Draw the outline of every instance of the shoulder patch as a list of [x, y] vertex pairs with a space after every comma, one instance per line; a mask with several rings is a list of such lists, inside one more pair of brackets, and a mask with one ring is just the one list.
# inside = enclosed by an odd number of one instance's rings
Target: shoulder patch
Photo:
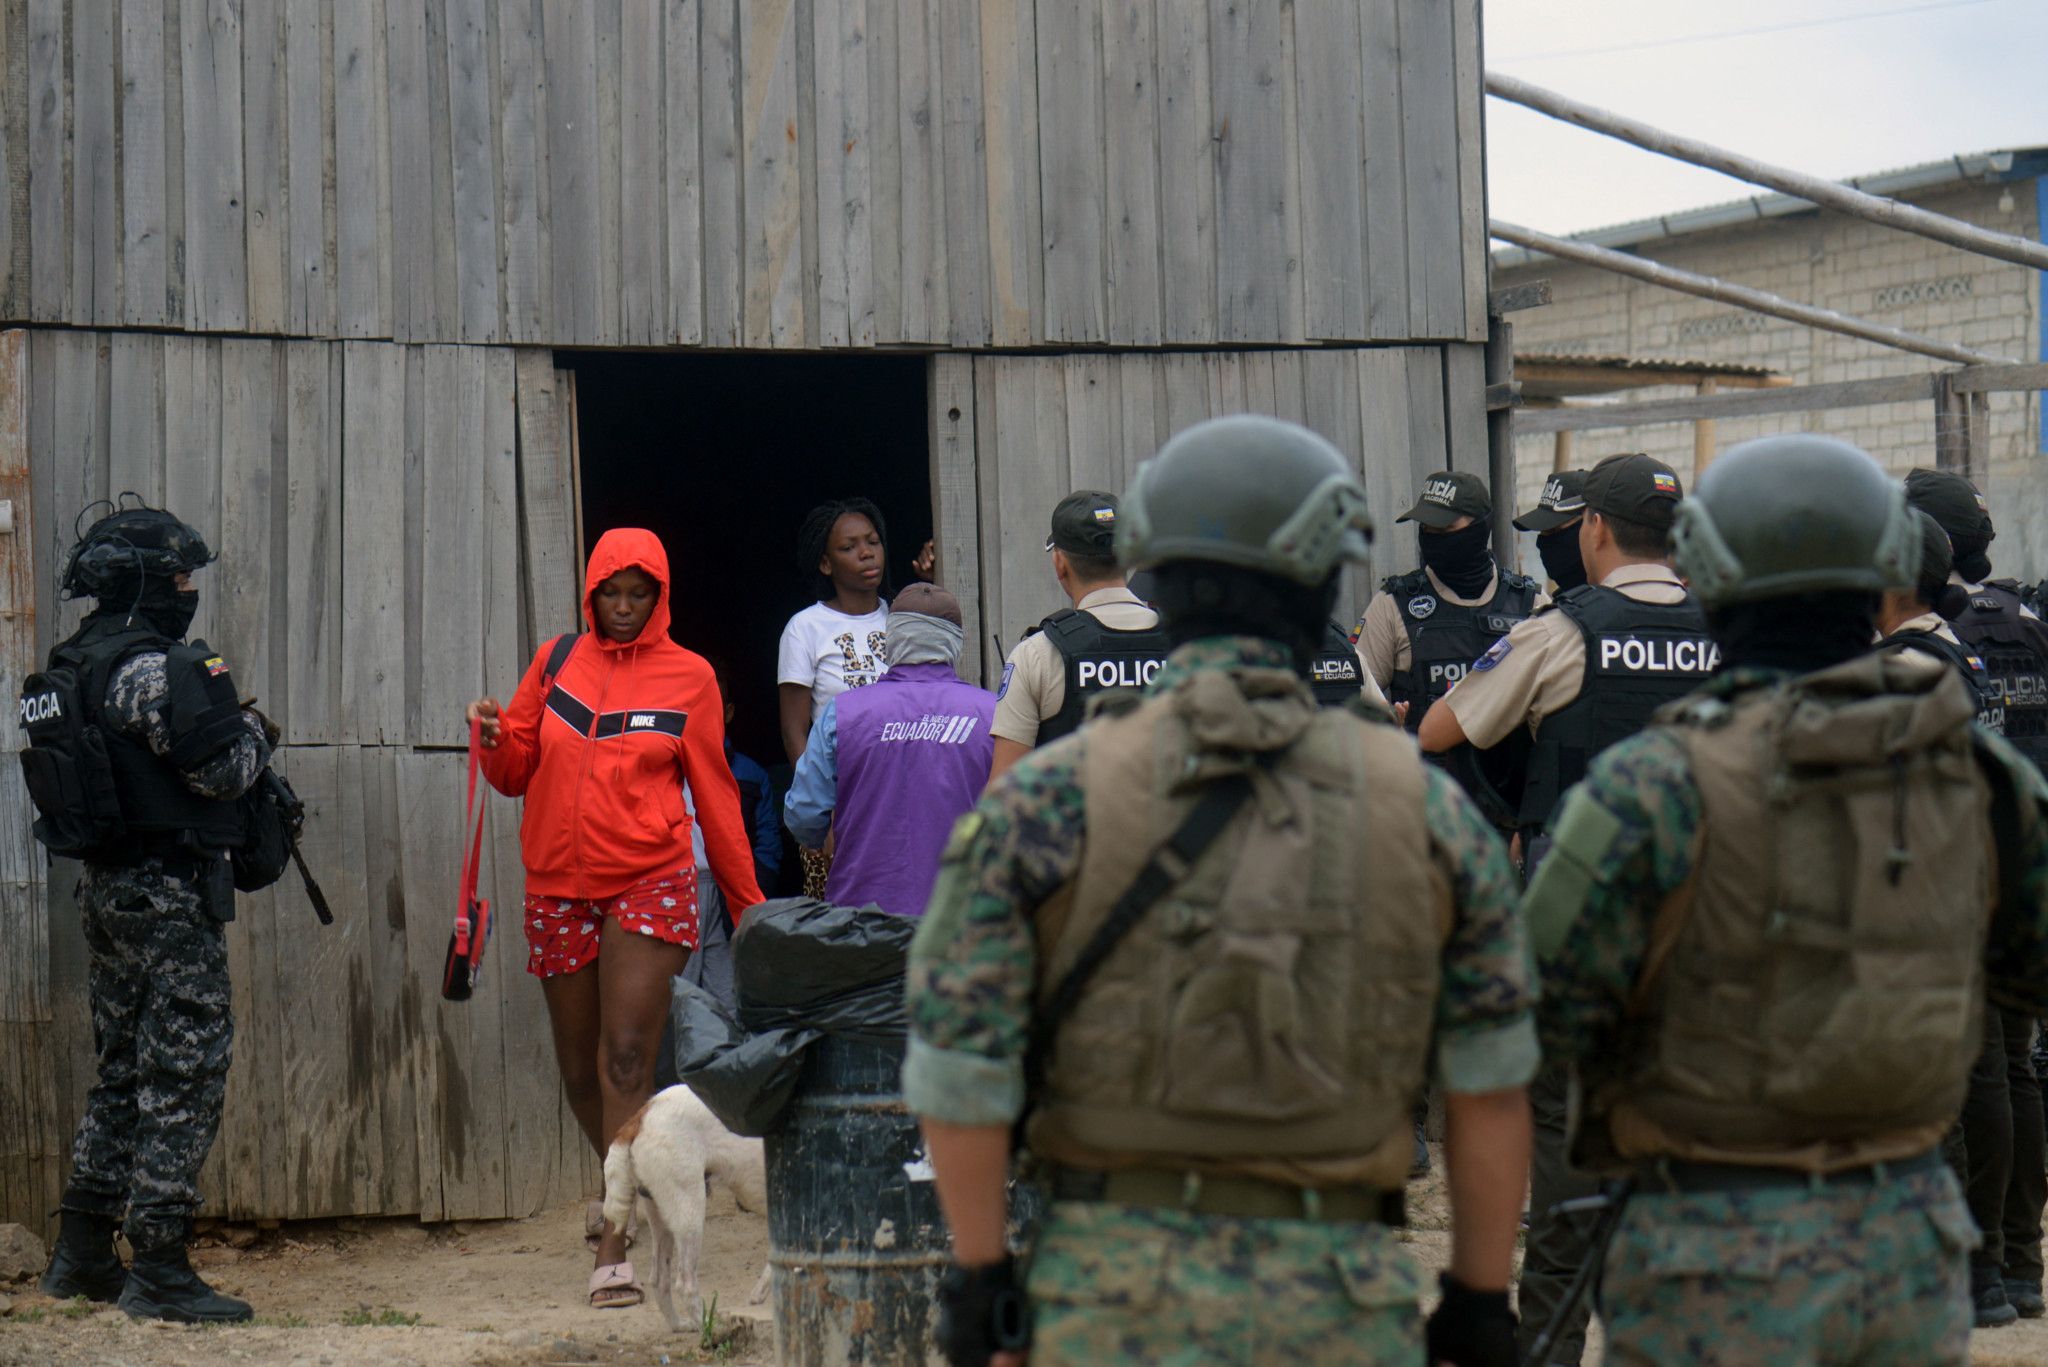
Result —
[[1503, 636], [1472, 664], [1472, 670], [1483, 672], [1491, 669], [1507, 656], [1513, 647], [1509, 637]]
[[216, 655], [206, 658], [202, 663], [212, 677], [216, 677], [229, 672], [228, 666], [222, 656]]
[[956, 862], [964, 857], [967, 851], [981, 831], [985, 819], [979, 811], [971, 810], [958, 819], [953, 828], [941, 857], [942, 862]]
[[1003, 668], [999, 685], [996, 695], [998, 702], [1005, 696], [1012, 680], [1015, 667], [1013, 662], [1006, 662]]
[[1421, 594], [1413, 597], [1407, 602], [1407, 611], [1415, 620], [1423, 620], [1432, 615], [1439, 604], [1433, 595]]

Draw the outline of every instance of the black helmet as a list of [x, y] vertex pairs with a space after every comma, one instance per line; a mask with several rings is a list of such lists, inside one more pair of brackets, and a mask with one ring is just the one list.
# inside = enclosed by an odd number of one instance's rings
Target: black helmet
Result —
[[1301, 425], [1270, 417], [1240, 414], [1199, 423], [1172, 437], [1157, 455], [1140, 466], [1124, 499], [1116, 535], [1118, 557], [1127, 570], [1141, 571], [1176, 562], [1208, 562], [1268, 574], [1311, 587], [1322, 585], [1345, 561], [1365, 559], [1371, 527], [1365, 492], [1348, 461], [1325, 439]]
[[[113, 510], [95, 521], [80, 536], [66, 558], [59, 584], [65, 598], [139, 594], [149, 579], [168, 581], [203, 567], [215, 558], [198, 531], [165, 510], [143, 506], [138, 496], [123, 493], [121, 505], [102, 503]], [[134, 507], [124, 504], [130, 498], [137, 499]]]

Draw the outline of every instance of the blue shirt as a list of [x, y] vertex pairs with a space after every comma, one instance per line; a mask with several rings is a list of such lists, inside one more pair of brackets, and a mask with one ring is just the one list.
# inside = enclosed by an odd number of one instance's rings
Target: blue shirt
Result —
[[826, 702], [813, 721], [805, 749], [798, 762], [784, 808], [786, 825], [802, 846], [812, 849], [823, 848], [836, 802], [838, 767], [837, 719], [837, 696]]
[[752, 784], [755, 796], [752, 812], [743, 812], [752, 841], [757, 874], [769, 874], [779, 870], [782, 847], [772, 783], [766, 770], [752, 758], [735, 751], [728, 739], [726, 746], [726, 757], [736, 782], [743, 787]]

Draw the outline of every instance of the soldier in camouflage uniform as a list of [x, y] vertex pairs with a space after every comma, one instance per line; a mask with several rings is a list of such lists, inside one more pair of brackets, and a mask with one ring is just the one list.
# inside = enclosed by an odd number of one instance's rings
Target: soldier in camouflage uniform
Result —
[[1962, 1364], [1971, 1327], [1967, 1257], [1978, 1236], [1938, 1145], [1960, 1108], [1988, 997], [1995, 1005], [2038, 1015], [2048, 1003], [2048, 838], [2040, 777], [2004, 742], [1973, 724], [1975, 705], [1955, 670], [1919, 655], [1868, 651], [1879, 593], [1913, 584], [1921, 542], [1897, 485], [1861, 450], [1823, 438], [1793, 435], [1750, 442], [1719, 458], [1677, 515], [1674, 559], [1704, 604], [1725, 665], [1713, 682], [1598, 758], [1564, 805], [1553, 850], [1523, 902], [1544, 977], [1539, 1023], [1546, 1054], [1575, 1064], [1582, 1103], [1573, 1154], [1582, 1166], [1634, 1177], [1634, 1193], [1605, 1260], [1602, 1302], [1611, 1364]]
[[[248, 1304], [213, 1292], [191, 1270], [185, 1248], [198, 1203], [197, 1176], [219, 1128], [232, 1042], [230, 986], [223, 923], [234, 914], [230, 854], [242, 828], [238, 803], [270, 761], [270, 739], [258, 714], [238, 709], [226, 663], [200, 643], [182, 643], [198, 599], [189, 575], [212, 558], [196, 532], [160, 510], [126, 508], [94, 524], [69, 559], [64, 588], [98, 599], [77, 633], [54, 651], [50, 671], [29, 679], [24, 700], [72, 681], [86, 721], [102, 736], [120, 809], [93, 848], [81, 849], [76, 831], [93, 813], [65, 808], [78, 792], [58, 775], [83, 768], [87, 758], [31, 727], [31, 788], [43, 813], [36, 833], [56, 851], [85, 858], [76, 897], [90, 954], [90, 1007], [99, 1070], [74, 1141], [72, 1173], [62, 1200], [60, 1237], [41, 1287], [47, 1294], [113, 1300], [134, 1317], [202, 1322], [247, 1320]], [[136, 1253], [125, 1273], [111, 1240], [121, 1227]], [[57, 692], [38, 712], [63, 712], [72, 695]]]
[[[910, 961], [905, 1099], [922, 1118], [958, 1262], [941, 1283], [941, 1343], [952, 1363], [1015, 1363], [1027, 1339], [1034, 1363], [1412, 1362], [1499, 1366], [1512, 1363], [1514, 1323], [1506, 1289], [1528, 1158], [1527, 1084], [1537, 1065], [1528, 959], [1504, 848], [1469, 801], [1382, 713], [1318, 708], [1303, 676], [1321, 638], [1342, 562], [1365, 554], [1364, 495], [1341, 455], [1309, 431], [1273, 419], [1231, 417], [1184, 431], [1140, 471], [1126, 499], [1117, 550], [1128, 568], [1156, 570], [1155, 599], [1174, 650], [1145, 696], [1022, 758], [956, 827]], [[1419, 1272], [1394, 1230], [1410, 1158], [1408, 1111], [1431, 1076], [1446, 1089], [1455, 1247], [1440, 1309], [1424, 1326]], [[1053, 1197], [1024, 1274], [1006, 1254], [1004, 1232], [1012, 1127], [1029, 1106], [1027, 1141]]]

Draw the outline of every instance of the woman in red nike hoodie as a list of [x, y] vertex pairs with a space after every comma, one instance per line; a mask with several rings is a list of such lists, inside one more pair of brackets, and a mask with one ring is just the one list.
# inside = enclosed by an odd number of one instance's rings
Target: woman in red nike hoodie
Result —
[[[470, 705], [469, 716], [482, 723], [482, 771], [500, 793], [526, 799], [521, 831], [526, 894], [522, 919], [530, 949], [528, 970], [541, 978], [566, 1094], [579, 1123], [602, 1160], [615, 1133], [649, 1098], [673, 979], [697, 943], [695, 862], [683, 788], [689, 784], [713, 875], [735, 915], [761, 901], [735, 783], [723, 754], [723, 712], [712, 666], [669, 639], [669, 565], [664, 549], [653, 533], [631, 528], [607, 531], [591, 553], [583, 606], [590, 632], [578, 637], [552, 679], [546, 677], [552, 641], [537, 651], [508, 708], [487, 697]], [[625, 1232], [607, 1227], [600, 1237], [590, 1301], [600, 1307], [637, 1304], [642, 1296], [625, 1253]]]

